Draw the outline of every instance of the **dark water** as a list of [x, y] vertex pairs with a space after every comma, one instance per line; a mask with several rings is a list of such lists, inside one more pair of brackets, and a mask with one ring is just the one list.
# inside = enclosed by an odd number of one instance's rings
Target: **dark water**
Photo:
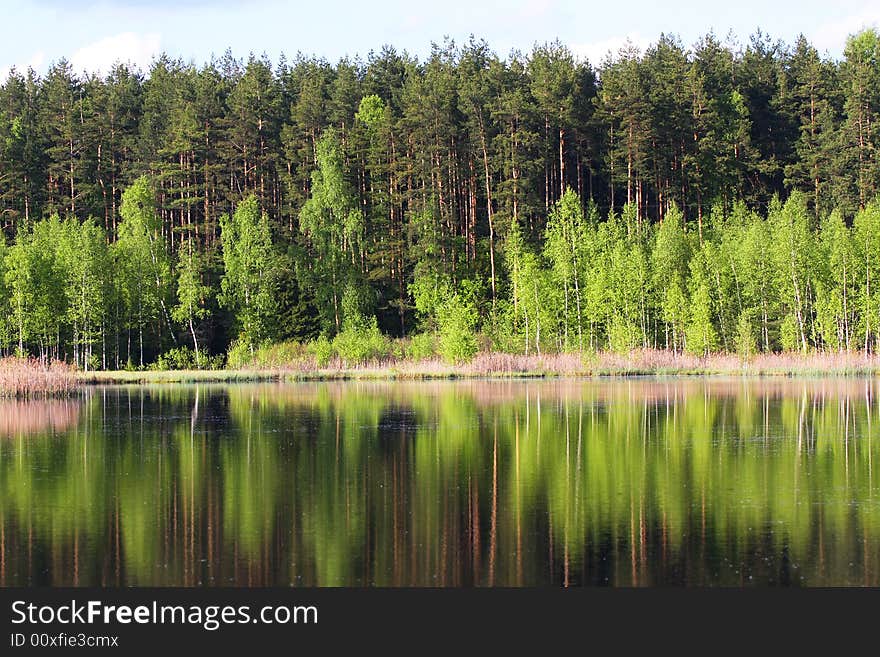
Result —
[[771, 380], [651, 379], [599, 381], [329, 384], [94, 388], [75, 401], [0, 402], [0, 585], [307, 585], [460, 586], [483, 585], [880, 585], [880, 388], [873, 379]]

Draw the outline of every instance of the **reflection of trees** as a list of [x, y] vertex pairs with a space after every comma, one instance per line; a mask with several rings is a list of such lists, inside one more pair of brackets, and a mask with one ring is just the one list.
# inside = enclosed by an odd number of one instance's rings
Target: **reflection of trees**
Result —
[[68, 425], [0, 442], [0, 583], [21, 585], [47, 576], [52, 584], [433, 585], [578, 583], [648, 584], [665, 582], [737, 584], [768, 580], [809, 584], [880, 583], [880, 500], [875, 472], [880, 416], [874, 381], [850, 379], [745, 381], [719, 378], [585, 382], [346, 383], [225, 387], [111, 388], [94, 393]]

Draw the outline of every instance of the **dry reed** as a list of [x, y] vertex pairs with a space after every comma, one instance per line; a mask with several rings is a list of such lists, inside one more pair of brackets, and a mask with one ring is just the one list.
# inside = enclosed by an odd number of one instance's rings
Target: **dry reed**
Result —
[[623, 354], [608, 352], [587, 353], [515, 354], [496, 352], [481, 352], [467, 363], [450, 364], [437, 357], [418, 360], [389, 356], [358, 364], [346, 363], [336, 355], [321, 367], [313, 355], [300, 355], [286, 363], [280, 361], [269, 366], [249, 365], [246, 369], [234, 370], [111, 372], [78, 373], [80, 383], [140, 383], [269, 381], [277, 380], [394, 379], [496, 378], [707, 375], [750, 376], [844, 376], [880, 374], [880, 356], [858, 352], [818, 352], [803, 354], [794, 352], [759, 354], [747, 359], [734, 354], [712, 354], [704, 357], [655, 349], [639, 349]]
[[655, 349], [638, 349], [628, 353], [600, 352], [592, 354], [569, 353], [535, 354], [528, 355], [493, 352], [480, 353], [467, 363], [449, 364], [436, 357], [422, 360], [383, 358], [353, 367], [334, 357], [325, 367], [318, 367], [312, 359], [299, 360], [277, 369], [282, 378], [402, 378], [406, 379], [476, 377], [539, 377], [570, 376], [575, 377], [659, 375], [727, 375], [765, 376], [823, 375], [864, 375], [880, 373], [880, 356], [861, 352], [769, 353], [745, 359], [735, 354], [715, 354], [700, 356]]
[[70, 392], [76, 387], [77, 383], [75, 368], [60, 361], [53, 361], [48, 364], [36, 359], [28, 358], [7, 357], [0, 359], [0, 397], [6, 397], [29, 398], [62, 395]]

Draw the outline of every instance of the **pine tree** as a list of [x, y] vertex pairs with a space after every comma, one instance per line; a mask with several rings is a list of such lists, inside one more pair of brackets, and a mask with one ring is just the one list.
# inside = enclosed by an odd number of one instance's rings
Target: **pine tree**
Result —
[[875, 29], [868, 29], [850, 37], [845, 48], [845, 59], [841, 71], [845, 88], [845, 120], [842, 128], [844, 141], [842, 145], [847, 155], [848, 164], [856, 187], [858, 207], [863, 209], [880, 188], [880, 164], [876, 155], [880, 140], [880, 129], [877, 124], [880, 111], [880, 36]]

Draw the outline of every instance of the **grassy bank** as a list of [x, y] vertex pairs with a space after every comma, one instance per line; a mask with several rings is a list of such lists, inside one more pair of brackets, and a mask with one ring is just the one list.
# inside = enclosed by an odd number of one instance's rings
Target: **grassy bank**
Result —
[[494, 377], [498, 378], [630, 376], [643, 375], [721, 375], [774, 376], [817, 375], [840, 376], [880, 374], [880, 357], [861, 353], [798, 353], [764, 354], [747, 359], [734, 355], [720, 354], [701, 357], [658, 350], [638, 350], [627, 354], [601, 353], [582, 356], [578, 354], [524, 355], [497, 353], [480, 354], [467, 363], [453, 365], [436, 358], [419, 360], [403, 359], [383, 359], [352, 366], [336, 358], [320, 367], [313, 358], [303, 358], [289, 364], [239, 369], [208, 370], [79, 372], [76, 379], [83, 383], [173, 383], [293, 380], [396, 379], [407, 380]]
[[279, 380], [284, 378], [284, 372], [279, 369], [267, 369], [229, 369], [207, 370], [152, 370], [134, 371], [124, 370], [79, 372], [76, 377], [80, 383], [93, 384], [181, 383], [191, 383], [208, 382], [225, 383]]

